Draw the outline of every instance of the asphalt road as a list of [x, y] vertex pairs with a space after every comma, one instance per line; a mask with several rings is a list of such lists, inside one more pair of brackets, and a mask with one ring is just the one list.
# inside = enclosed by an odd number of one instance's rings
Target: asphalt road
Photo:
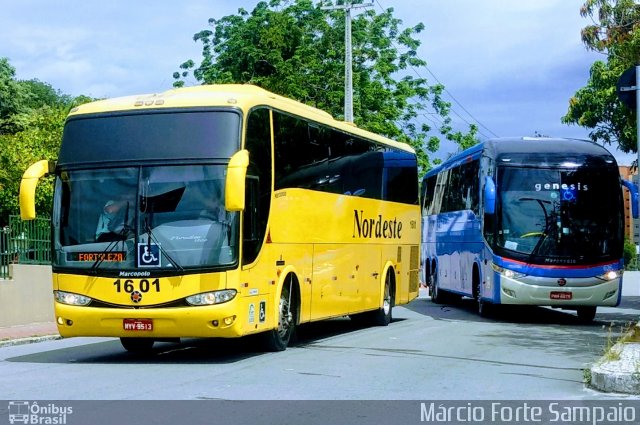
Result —
[[489, 320], [476, 315], [472, 300], [463, 300], [453, 305], [435, 305], [424, 295], [407, 306], [394, 308], [394, 321], [387, 327], [358, 328], [349, 319], [343, 318], [301, 327], [296, 345], [281, 353], [262, 353], [252, 339], [226, 340], [188, 340], [177, 344], [159, 343], [150, 357], [140, 357], [124, 352], [118, 340], [105, 338], [75, 338], [0, 348], [0, 393], [3, 399], [106, 400], [168, 400], [203, 399], [252, 400], [511, 400], [629, 399], [629, 396], [603, 394], [586, 388], [583, 383], [583, 369], [600, 357], [610, 340], [615, 339], [627, 326], [640, 318], [640, 297], [625, 297], [619, 308], [601, 308], [593, 324], [579, 324], [574, 313], [543, 308], [505, 308]]

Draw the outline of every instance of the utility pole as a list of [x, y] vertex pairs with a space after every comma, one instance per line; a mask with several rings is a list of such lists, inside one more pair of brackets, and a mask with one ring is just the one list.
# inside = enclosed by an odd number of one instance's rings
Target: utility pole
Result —
[[352, 48], [351, 25], [351, 9], [368, 7], [373, 6], [373, 3], [359, 4], [353, 5], [350, 0], [345, 0], [342, 5], [328, 6], [320, 7], [324, 10], [345, 10], [345, 83], [344, 106], [344, 120], [347, 122], [353, 122], [353, 93], [352, 70]]

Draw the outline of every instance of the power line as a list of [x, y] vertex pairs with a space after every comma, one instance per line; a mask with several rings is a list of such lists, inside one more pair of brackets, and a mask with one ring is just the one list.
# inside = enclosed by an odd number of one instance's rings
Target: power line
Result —
[[[488, 139], [489, 137], [480, 130], [480, 126], [486, 130], [495, 137], [499, 136], [480, 121], [463, 106], [460, 101], [458, 101], [446, 87], [429, 68], [425, 64], [423, 66], [436, 82], [442, 86], [445, 93], [474, 121], [479, 125], [478, 132]], [[452, 112], [462, 120], [469, 125], [471, 125], [471, 123], [461, 116], [455, 109], [451, 108], [451, 112]], [[413, 65], [409, 64], [409, 65], [419, 78], [424, 79], [418, 72]], [[378, 6], [383, 12], [386, 10], [381, 4], [379, 0], [375, 0]], [[394, 47], [398, 48], [398, 47], [394, 42]]]

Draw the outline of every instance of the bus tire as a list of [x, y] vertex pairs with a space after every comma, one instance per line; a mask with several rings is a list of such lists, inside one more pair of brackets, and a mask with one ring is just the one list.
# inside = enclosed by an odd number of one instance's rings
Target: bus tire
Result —
[[150, 338], [124, 337], [121, 337], [120, 340], [123, 347], [129, 352], [139, 354], [147, 354], [151, 352], [154, 344], [154, 339]]
[[478, 271], [474, 269], [473, 278], [473, 295], [476, 302], [477, 307], [477, 311], [480, 316], [486, 318], [491, 317], [494, 311], [494, 304], [488, 302], [482, 298], [481, 291], [481, 284]]
[[482, 298], [478, 298], [477, 303], [477, 307], [478, 313], [481, 317], [488, 318], [492, 316], [495, 306], [491, 303], [481, 299]]
[[577, 314], [579, 322], [584, 323], [589, 323], [593, 321], [595, 317], [597, 308], [596, 306], [585, 306], [583, 307], [578, 307], [577, 310]]
[[297, 300], [295, 296], [293, 277], [291, 275], [284, 284], [280, 293], [278, 320], [278, 328], [267, 331], [263, 335], [263, 339], [265, 350], [272, 352], [285, 351], [295, 331], [297, 320]]
[[384, 288], [384, 293], [381, 307], [377, 310], [373, 312], [372, 321], [375, 326], [387, 326], [392, 320], [392, 311], [394, 303], [394, 293], [392, 272], [390, 268], [386, 273]]
[[440, 304], [444, 302], [444, 295], [440, 289], [438, 283], [437, 270], [433, 269], [430, 275], [429, 280], [429, 285], [430, 291], [431, 301], [437, 304]]

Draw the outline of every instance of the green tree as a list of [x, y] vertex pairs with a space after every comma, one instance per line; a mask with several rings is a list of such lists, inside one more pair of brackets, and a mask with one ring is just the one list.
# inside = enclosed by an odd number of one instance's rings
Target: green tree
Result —
[[[18, 198], [20, 181], [25, 170], [33, 163], [42, 159], [55, 160], [58, 154], [64, 121], [68, 112], [68, 108], [44, 106], [34, 111], [27, 116], [26, 129], [11, 135], [0, 136], [0, 224], [7, 224], [9, 215], [18, 214], [19, 210]], [[38, 185], [36, 193], [36, 209], [41, 214], [50, 215], [52, 205], [53, 185], [44, 183]]]
[[627, 268], [633, 263], [637, 256], [636, 253], [636, 247], [630, 240], [625, 238], [624, 245], [623, 255], [625, 268]]
[[27, 89], [15, 79], [15, 69], [10, 64], [7, 58], [0, 58], [0, 135], [15, 133], [20, 127], [20, 119], [27, 110], [26, 104], [28, 97]]
[[[327, 111], [335, 117], [343, 118], [344, 80], [344, 12], [322, 10], [310, 0], [272, 0], [259, 2], [251, 13], [241, 8], [237, 14], [209, 20], [212, 29], [203, 30], [194, 35], [194, 40], [203, 44], [203, 58], [198, 66], [193, 59], [180, 64], [180, 71], [174, 73], [176, 87], [182, 86], [190, 75], [203, 84], [226, 83], [250, 83]], [[436, 130], [446, 137], [463, 145], [476, 143], [477, 127], [472, 126], [467, 134], [453, 131], [449, 114], [450, 104], [442, 99], [443, 86], [437, 84], [430, 87], [426, 79], [416, 75], [415, 71], [426, 64], [415, 52], [421, 43], [414, 37], [424, 29], [423, 23], [407, 29], [401, 27], [402, 21], [394, 17], [391, 7], [380, 14], [370, 9], [354, 17], [352, 24], [353, 52], [354, 122], [360, 127], [412, 145], [417, 151], [421, 168], [426, 170], [431, 166], [427, 152], [435, 152], [439, 146], [440, 139], [433, 135], [431, 127], [425, 123], [424, 114], [433, 111], [442, 117], [442, 125]]]
[[581, 16], [591, 18], [593, 24], [585, 27], [581, 32], [582, 41], [588, 49], [603, 53], [606, 57], [606, 61], [597, 61], [592, 65], [586, 86], [578, 90], [570, 100], [567, 114], [562, 118], [562, 122], [569, 124], [576, 124], [592, 130], [589, 135], [592, 140], [606, 144], [616, 143], [623, 152], [636, 151], [636, 112], [623, 105], [618, 99], [616, 92], [616, 84], [620, 76], [626, 69], [640, 62], [640, 7], [635, 0], [586, 0], [580, 10]]
[[49, 84], [35, 79], [30, 80], [24, 80], [19, 82], [25, 89], [27, 93], [25, 104], [29, 109], [36, 109], [45, 106], [59, 106], [66, 107], [78, 101], [77, 100], [68, 95], [63, 94], [60, 90], [56, 90]]
[[[83, 96], [73, 98], [60, 92], [47, 83], [34, 80], [21, 81], [15, 79], [15, 70], [6, 58], [1, 58], [0, 63], [0, 225], [7, 224], [9, 215], [19, 213], [18, 198], [20, 181], [23, 173], [32, 163], [42, 159], [54, 160], [57, 156], [62, 134], [63, 125], [70, 108], [94, 99]], [[49, 184], [40, 184], [36, 193], [36, 207], [40, 214], [48, 214], [51, 210], [53, 186]]]

